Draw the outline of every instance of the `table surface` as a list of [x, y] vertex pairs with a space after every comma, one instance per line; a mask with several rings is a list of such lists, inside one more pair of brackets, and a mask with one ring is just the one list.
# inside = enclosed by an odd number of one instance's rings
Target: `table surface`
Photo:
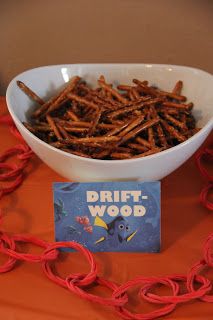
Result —
[[[162, 251], [158, 254], [126, 253], [96, 253], [95, 257], [98, 263], [101, 274], [109, 279], [118, 283], [123, 283], [138, 275], [149, 276], [158, 276], [176, 273], [186, 273], [193, 264], [201, 258], [203, 240], [213, 231], [213, 221], [211, 213], [200, 205], [198, 201], [198, 196], [204, 182], [198, 173], [193, 157], [180, 168], [162, 180]], [[73, 294], [49, 281], [42, 272], [39, 264], [21, 263], [13, 271], [1, 275], [0, 306], [0, 317], [5, 320], [16, 319], [34, 319], [45, 320], [68, 319], [118, 319], [111, 309], [99, 306], [83, 300]], [[10, 195], [4, 197], [1, 201], [1, 206], [4, 218], [1, 228], [5, 231], [12, 233], [29, 233], [49, 241], [54, 240], [53, 205], [52, 183], [56, 181], [67, 181], [54, 172], [35, 156], [34, 156], [27, 170], [26, 179], [19, 189]], [[212, 319], [213, 308], [211, 304], [196, 301], [179, 306], [172, 314], [168, 315], [165, 319], [203, 319], [208, 320]], [[57, 263], [57, 269], [60, 275], [64, 276], [72, 272], [87, 272], [87, 264], [78, 253], [73, 253], [66, 256], [64, 260]], [[18, 143], [17, 139], [12, 136], [7, 127], [0, 126], [1, 141], [0, 148], [1, 152]], [[132, 304], [137, 312], [147, 312], [154, 309], [147, 303], [139, 304], [135, 292], [132, 292]], [[0, 115], [7, 112], [4, 98], [0, 98]], [[100, 293], [104, 290], [95, 288], [91, 292]], [[0, 263], [5, 259], [1, 254]], [[206, 272], [207, 276], [212, 277], [211, 273]]]

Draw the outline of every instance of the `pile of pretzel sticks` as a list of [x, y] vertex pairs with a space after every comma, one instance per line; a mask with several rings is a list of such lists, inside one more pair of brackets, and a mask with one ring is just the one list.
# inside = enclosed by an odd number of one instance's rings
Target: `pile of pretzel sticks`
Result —
[[133, 85], [118, 85], [116, 89], [111, 85], [107, 83], [103, 75], [97, 81], [98, 85], [95, 89], [90, 87], [85, 81], [78, 76], [72, 78], [60, 93], [45, 101], [41, 98], [22, 82], [17, 80], [17, 84], [37, 105], [31, 116], [29, 123], [24, 122], [25, 127], [39, 138], [54, 147], [79, 156], [97, 159], [115, 160], [128, 159], [147, 156], [175, 146], [185, 141], [198, 131], [192, 114], [193, 102], [186, 103], [186, 97], [181, 94], [183, 83], [178, 81], [171, 92], [166, 92], [156, 87], [149, 85], [148, 81], [141, 81], [133, 78]]

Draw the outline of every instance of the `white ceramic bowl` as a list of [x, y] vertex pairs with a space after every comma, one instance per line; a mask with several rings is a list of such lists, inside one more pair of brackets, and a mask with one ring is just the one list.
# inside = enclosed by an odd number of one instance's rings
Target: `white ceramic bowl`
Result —
[[[13, 79], [8, 87], [6, 95], [7, 103], [9, 111], [18, 129], [26, 141], [35, 153], [50, 167], [61, 175], [71, 180], [80, 181], [135, 180], [139, 179], [147, 181], [159, 180], [173, 171], [186, 161], [199, 147], [213, 128], [212, 109], [213, 111], [213, 76], [201, 70], [182, 66], [149, 64], [73, 64], [69, 65], [61, 65], [40, 67], [24, 72]], [[192, 137], [186, 141], [172, 148], [159, 153], [142, 158], [123, 160], [98, 160], [85, 158], [67, 153], [52, 147], [39, 139], [30, 132], [22, 125], [22, 121], [26, 121], [26, 114], [33, 104], [29, 99], [16, 85], [16, 80], [21, 80], [42, 98], [47, 98], [57, 91], [74, 75], [78, 75], [84, 78], [92, 85], [96, 85], [96, 80], [101, 74], [105, 75], [108, 82], [126, 84], [130, 83], [133, 78], [145, 79], [167, 91], [172, 89], [177, 80], [183, 80], [184, 84], [183, 95], [187, 96], [189, 101], [194, 102], [194, 114], [198, 122], [198, 126], [203, 128]]]

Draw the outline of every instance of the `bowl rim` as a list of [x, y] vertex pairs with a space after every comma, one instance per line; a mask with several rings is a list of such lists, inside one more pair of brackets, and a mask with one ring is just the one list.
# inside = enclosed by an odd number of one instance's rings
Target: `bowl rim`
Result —
[[157, 67], [179, 69], [188, 69], [192, 71], [196, 71], [207, 75], [213, 77], [213, 75], [201, 69], [187, 66], [179, 65], [164, 64], [146, 63], [78, 63], [74, 64], [57, 64], [41, 66], [26, 70], [23, 72], [15, 76], [10, 82], [7, 88], [6, 93], [6, 101], [9, 112], [15, 123], [17, 122], [25, 133], [31, 137], [31, 138], [45, 147], [60, 154], [64, 155], [69, 158], [73, 158], [77, 160], [99, 164], [116, 164], [137, 162], [139, 161], [144, 162], [151, 159], [160, 157], [164, 155], [172, 153], [174, 150], [178, 151], [183, 147], [189, 144], [204, 133], [213, 127], [213, 117], [211, 117], [204, 127], [203, 127], [196, 133], [191, 137], [185, 141], [175, 146], [165, 150], [163, 150], [154, 154], [143, 157], [134, 158], [117, 160], [107, 160], [91, 158], [84, 157], [69, 153], [54, 147], [45, 142], [37, 137], [26, 128], [19, 119], [14, 112], [11, 106], [10, 96], [14, 86], [19, 77], [34, 70], [53, 68], [60, 68], [74, 66], [128, 66], [135, 66], [139, 65], [145, 67]]

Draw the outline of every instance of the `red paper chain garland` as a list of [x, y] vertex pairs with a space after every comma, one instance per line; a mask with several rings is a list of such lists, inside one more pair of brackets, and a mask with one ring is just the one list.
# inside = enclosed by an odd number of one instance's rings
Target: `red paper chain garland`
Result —
[[[36, 262], [41, 264], [43, 272], [50, 280], [74, 293], [84, 299], [103, 305], [113, 307], [118, 315], [124, 319], [131, 320], [129, 319], [143, 320], [154, 319], [172, 312], [178, 304], [198, 299], [207, 302], [213, 302], [213, 295], [209, 294], [212, 289], [213, 282], [199, 273], [202, 271], [213, 266], [213, 254], [212, 249], [213, 237], [213, 233], [206, 239], [203, 249], [203, 255], [202, 259], [193, 265], [187, 275], [172, 275], [165, 277], [144, 277], [140, 276], [121, 285], [118, 285], [113, 282], [98, 276], [98, 270], [96, 262], [92, 253], [81, 245], [75, 242], [57, 242], [49, 243], [45, 241], [34, 237], [30, 235], [16, 235], [10, 236], [4, 232], [0, 232], [0, 252], [7, 255], [8, 259], [0, 268], [0, 273], [8, 272], [15, 267], [17, 261]], [[10, 131], [23, 143], [9, 149], [0, 156], [0, 181], [10, 181], [10, 184], [0, 188], [0, 198], [5, 195], [14, 191], [24, 181], [24, 170], [33, 154], [31, 150], [26, 144], [14, 125], [10, 116], [0, 117], [0, 123], [4, 123], [10, 126]], [[58, 248], [66, 248], [72, 248], [82, 253], [87, 260], [90, 266], [90, 271], [86, 274], [77, 273], [69, 275], [64, 279], [53, 273], [53, 262], [58, 259], [59, 253]], [[127, 291], [131, 288], [140, 286], [139, 293], [139, 298], [155, 304], [164, 305], [157, 310], [144, 314], [133, 313], [126, 309], [125, 305], [128, 301]], [[200, 200], [203, 205], [210, 210], [213, 210], [213, 204], [207, 198], [208, 193], [213, 186], [213, 179], [202, 164], [203, 158], [213, 159], [213, 151], [209, 149], [205, 149], [196, 155], [196, 162], [202, 176], [207, 180], [207, 184], [200, 193]], [[40, 254], [32, 254], [19, 252], [15, 245], [19, 242], [32, 244], [40, 247], [45, 250]], [[103, 297], [86, 292], [87, 286], [92, 284], [97, 284], [107, 288], [113, 293], [108, 297]], [[152, 293], [153, 288], [160, 284], [171, 288], [172, 292], [172, 296], [159, 296]], [[5, 163], [11, 156], [16, 156], [20, 164], [13, 164]], [[180, 293], [180, 287], [179, 283], [184, 284], [185, 288], [184, 293]], [[198, 288], [195, 290], [195, 284], [199, 284]]]

